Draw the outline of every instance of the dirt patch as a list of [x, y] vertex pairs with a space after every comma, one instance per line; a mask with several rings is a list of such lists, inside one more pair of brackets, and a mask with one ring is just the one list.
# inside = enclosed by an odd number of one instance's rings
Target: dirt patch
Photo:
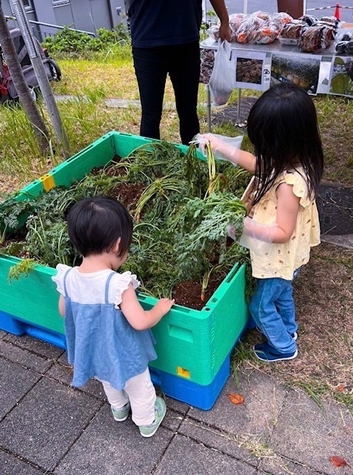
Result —
[[245, 97], [241, 99], [239, 108], [237, 103], [233, 105], [227, 105], [213, 108], [213, 113], [211, 118], [211, 122], [212, 126], [222, 125], [230, 123], [231, 124], [237, 124], [243, 127], [245, 127], [251, 108], [257, 100], [257, 97]]
[[197, 310], [201, 310], [205, 305], [205, 304], [213, 294], [221, 282], [215, 278], [211, 276], [206, 290], [204, 294], [202, 292], [202, 287], [201, 283], [193, 281], [187, 281], [179, 283], [175, 288], [173, 292], [173, 297], [176, 303], [183, 306]]

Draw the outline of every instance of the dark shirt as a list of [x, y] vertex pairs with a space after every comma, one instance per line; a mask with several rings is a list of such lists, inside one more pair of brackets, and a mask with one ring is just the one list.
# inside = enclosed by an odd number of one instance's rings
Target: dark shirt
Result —
[[199, 35], [202, 18], [202, 0], [132, 0], [128, 12], [131, 33], [132, 45], [138, 48], [172, 45], [178, 45], [190, 43], [199, 40]]

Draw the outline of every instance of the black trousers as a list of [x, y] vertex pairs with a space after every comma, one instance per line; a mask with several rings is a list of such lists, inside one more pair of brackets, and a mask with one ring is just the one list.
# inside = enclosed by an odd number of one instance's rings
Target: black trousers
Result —
[[167, 74], [169, 74], [174, 90], [176, 106], [179, 119], [179, 128], [182, 144], [188, 144], [199, 131], [199, 122], [197, 114], [197, 106], [200, 69], [200, 51], [198, 42], [194, 42], [183, 45], [164, 46], [149, 48], [132, 48], [134, 67], [139, 89], [142, 112], [140, 128], [140, 135], [151, 138], [160, 139], [160, 123], [162, 115], [163, 103]]

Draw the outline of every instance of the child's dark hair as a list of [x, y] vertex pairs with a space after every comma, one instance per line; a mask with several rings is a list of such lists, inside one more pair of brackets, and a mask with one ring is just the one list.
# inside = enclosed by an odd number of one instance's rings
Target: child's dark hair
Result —
[[305, 172], [310, 196], [315, 196], [323, 172], [324, 160], [321, 140], [318, 127], [317, 115], [314, 103], [305, 90], [291, 83], [280, 83], [266, 91], [256, 102], [250, 112], [247, 124], [248, 136], [254, 146], [256, 158], [256, 169], [255, 173], [259, 178], [259, 187], [254, 200], [254, 204], [258, 202], [273, 184], [279, 175], [290, 165], [294, 167], [300, 163]]
[[85, 198], [75, 203], [70, 210], [67, 217], [68, 232], [71, 243], [80, 254], [85, 257], [91, 255], [95, 255], [112, 251], [120, 237], [120, 243], [118, 256], [123, 256], [128, 250], [132, 241], [133, 222], [129, 213], [123, 205], [115, 199], [107, 196], [95, 196], [93, 197]]

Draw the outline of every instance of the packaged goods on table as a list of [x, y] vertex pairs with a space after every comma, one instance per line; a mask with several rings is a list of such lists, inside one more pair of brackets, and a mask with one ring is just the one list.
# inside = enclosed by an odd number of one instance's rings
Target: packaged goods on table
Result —
[[276, 25], [258, 17], [254, 17], [247, 20], [243, 22], [237, 31], [236, 38], [238, 43], [267, 44], [272, 43], [279, 35], [280, 31]]
[[331, 46], [336, 34], [339, 21], [334, 17], [322, 17], [319, 21], [315, 17], [304, 15], [298, 19], [303, 21], [308, 25], [302, 28], [302, 32], [298, 40], [298, 47], [302, 52], [319, 53]]
[[334, 38], [334, 31], [332, 27], [325, 26], [319, 25], [315, 25], [306, 28], [302, 33], [299, 39], [298, 45], [300, 50], [304, 52], [320, 52], [330, 47]]
[[335, 50], [337, 54], [344, 55], [352, 55], [353, 53], [353, 28], [352, 30], [346, 29], [342, 28], [344, 29], [338, 30], [335, 40], [336, 44], [335, 45]]
[[307, 27], [307, 23], [301, 20], [294, 20], [286, 24], [285, 24], [278, 38], [281, 43], [287, 45], [297, 45], [300, 37], [304, 28]]
[[[255, 12], [255, 13], [247, 15], [242, 13], [238, 13], [229, 15], [229, 23], [231, 31], [231, 42], [262, 44], [267, 44], [271, 43], [277, 38], [285, 24], [292, 21], [292, 17], [286, 13], [282, 12], [271, 14], [260, 11]], [[219, 24], [217, 25], [213, 25], [208, 29], [208, 33], [213, 39], [218, 40], [219, 38]]]
[[247, 16], [247, 15], [242, 13], [239, 13], [235, 14], [231, 14], [229, 17], [229, 24], [231, 31], [231, 41], [236, 41], [236, 35], [239, 28]]

